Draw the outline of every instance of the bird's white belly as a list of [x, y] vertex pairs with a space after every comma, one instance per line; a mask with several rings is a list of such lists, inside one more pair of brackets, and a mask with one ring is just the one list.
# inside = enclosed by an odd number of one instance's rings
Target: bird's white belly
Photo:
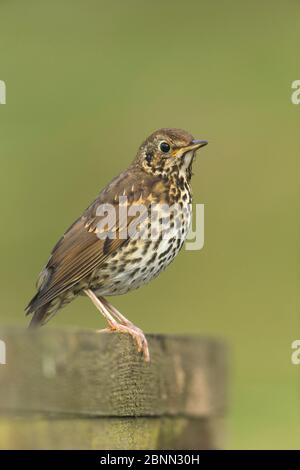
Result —
[[[186, 238], [189, 228], [191, 220], [191, 205], [187, 202], [184, 203], [181, 211], [174, 220], [174, 227], [170, 227], [165, 236], [154, 238], [140, 239], [136, 240], [134, 245], [135, 251], [131, 255], [132, 247], [132, 240], [118, 252], [118, 254], [111, 259], [107, 260], [106, 267], [100, 269], [97, 275], [98, 280], [95, 284], [95, 288], [97, 295], [107, 296], [112, 295], [121, 295], [138, 288], [152, 280], [154, 278], [167, 267], [179, 252]], [[144, 222], [147, 224], [148, 220]]]

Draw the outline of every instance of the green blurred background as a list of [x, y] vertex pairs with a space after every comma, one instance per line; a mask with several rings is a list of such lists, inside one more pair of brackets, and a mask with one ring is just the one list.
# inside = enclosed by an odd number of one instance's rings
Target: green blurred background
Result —
[[[299, 194], [300, 106], [291, 104], [291, 82], [300, 78], [299, 29], [300, 1], [174, 1], [18, 0], [0, 0], [0, 78], [7, 84], [7, 104], [0, 107], [1, 191], [1, 324], [26, 325], [23, 308], [34, 292], [35, 280], [57, 238], [92, 200], [103, 186], [132, 160], [141, 141], [158, 127], [182, 127], [197, 137], [209, 140], [210, 145], [198, 154], [193, 181], [194, 200], [205, 204], [205, 245], [202, 251], [183, 251], [164, 274], [148, 286], [115, 300], [116, 306], [147, 332], [208, 334], [226, 339], [231, 348], [231, 381], [227, 448], [300, 448], [299, 428], [300, 422], [299, 367], [291, 364], [291, 342], [300, 337], [299, 256]], [[90, 301], [81, 297], [59, 313], [50, 326], [102, 327], [104, 323]]]

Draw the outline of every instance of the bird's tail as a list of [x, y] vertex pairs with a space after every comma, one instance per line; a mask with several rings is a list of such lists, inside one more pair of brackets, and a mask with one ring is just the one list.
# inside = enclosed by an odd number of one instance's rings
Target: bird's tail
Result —
[[30, 329], [39, 327], [45, 324], [50, 318], [54, 313], [51, 307], [51, 303], [47, 303], [43, 305], [39, 306], [39, 291], [33, 298], [28, 305], [25, 310], [27, 315], [33, 314], [31, 320], [28, 326]]
[[37, 285], [38, 290], [35, 296], [31, 300], [25, 309], [26, 315], [33, 315], [28, 328], [35, 328], [44, 325], [56, 312], [60, 306], [60, 303], [55, 301], [55, 298], [45, 303], [45, 295], [49, 286], [53, 272], [53, 268], [49, 268], [46, 266], [41, 272], [38, 278]]
[[45, 318], [47, 315], [47, 306], [44, 306], [34, 312], [32, 317], [28, 326], [29, 329], [33, 329], [42, 326], [45, 322]]

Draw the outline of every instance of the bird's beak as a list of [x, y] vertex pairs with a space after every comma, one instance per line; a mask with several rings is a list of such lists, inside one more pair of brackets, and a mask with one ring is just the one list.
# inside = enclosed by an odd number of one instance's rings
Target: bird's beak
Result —
[[209, 143], [205, 140], [193, 140], [191, 144], [183, 149], [185, 153], [189, 151], [193, 151], [197, 150], [202, 147], [207, 145]]
[[204, 146], [208, 144], [209, 143], [205, 140], [193, 140], [189, 145], [176, 150], [174, 156], [184, 156], [187, 152], [194, 151], [195, 151]]

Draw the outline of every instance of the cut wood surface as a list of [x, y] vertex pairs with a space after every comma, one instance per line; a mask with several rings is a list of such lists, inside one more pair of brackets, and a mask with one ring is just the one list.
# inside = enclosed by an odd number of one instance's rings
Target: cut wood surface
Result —
[[6, 345], [6, 365], [0, 365], [0, 448], [144, 448], [217, 448], [216, 429], [223, 418], [226, 408], [226, 348], [222, 342], [210, 338], [175, 336], [147, 335], [151, 357], [150, 364], [144, 362], [131, 338], [126, 335], [102, 333], [86, 330], [58, 330], [47, 328], [34, 332], [21, 329], [1, 328], [0, 338]]

